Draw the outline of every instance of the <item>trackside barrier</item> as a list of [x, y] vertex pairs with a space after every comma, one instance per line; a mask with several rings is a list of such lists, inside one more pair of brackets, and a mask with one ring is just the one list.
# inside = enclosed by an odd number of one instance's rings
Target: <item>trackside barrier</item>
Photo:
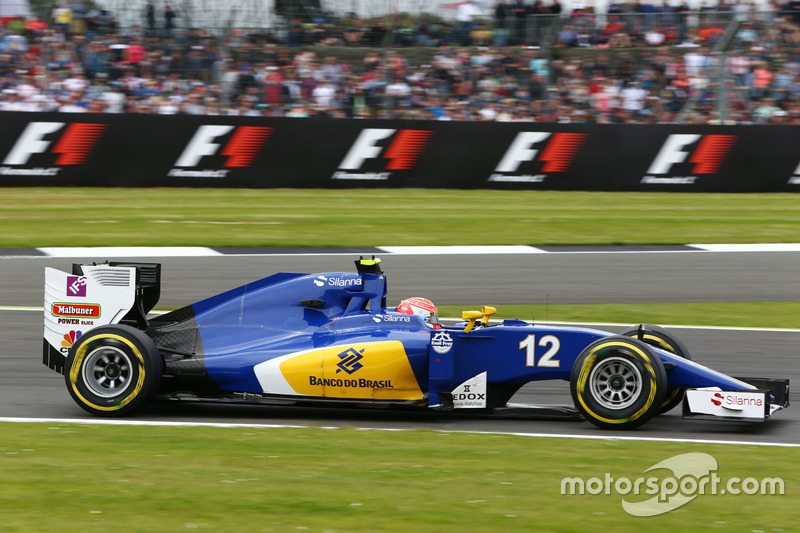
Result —
[[754, 126], [613, 125], [365, 120], [332, 120], [316, 118], [283, 118], [34, 113], [0, 112], [0, 186], [50, 186], [308, 188], [349, 188], [356, 187], [629, 191], [800, 192], [800, 128], [780, 125]]

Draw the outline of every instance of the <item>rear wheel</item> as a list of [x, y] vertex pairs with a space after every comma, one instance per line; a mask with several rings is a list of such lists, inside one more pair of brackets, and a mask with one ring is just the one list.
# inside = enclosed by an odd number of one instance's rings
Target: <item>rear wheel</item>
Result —
[[613, 336], [600, 339], [586, 347], [575, 362], [571, 371], [570, 387], [575, 406], [591, 423], [606, 429], [630, 429], [640, 426], [656, 415], [666, 392], [666, 373], [660, 359], [647, 344], [625, 336]]
[[69, 393], [78, 405], [90, 413], [103, 416], [121, 416], [129, 414], [144, 406], [157, 391], [163, 372], [163, 361], [153, 341], [141, 331], [125, 325], [112, 325], [97, 327], [81, 337], [71, 349], [66, 361], [65, 378]]
[[[639, 335], [640, 326], [634, 326], [624, 330], [621, 334], [627, 336], [636, 338], [652, 346], [655, 346], [687, 360], [692, 360], [689, 351], [683, 343], [676, 336], [666, 329], [661, 327], [647, 324], [641, 324], [641, 339]], [[668, 389], [665, 399], [659, 410], [659, 414], [663, 414], [671, 410], [682, 402], [685, 395], [685, 388], [681, 387], [672, 387]]]

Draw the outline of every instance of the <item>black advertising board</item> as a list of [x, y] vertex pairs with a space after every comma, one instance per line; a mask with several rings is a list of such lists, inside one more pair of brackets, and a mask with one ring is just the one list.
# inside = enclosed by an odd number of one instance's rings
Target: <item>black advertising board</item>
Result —
[[317, 118], [252, 118], [244, 117], [81, 114], [0, 112], [0, 186], [223, 187], [264, 188], [274, 187], [319, 188], [361, 187], [629, 191], [734, 192], [800, 192], [800, 128], [792, 126], [709, 126], [561, 124], [367, 120], [332, 120]]

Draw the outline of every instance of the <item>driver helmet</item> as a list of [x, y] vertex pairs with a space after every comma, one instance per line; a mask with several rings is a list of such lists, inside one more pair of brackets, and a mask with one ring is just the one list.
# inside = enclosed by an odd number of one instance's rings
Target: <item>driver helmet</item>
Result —
[[421, 318], [426, 324], [430, 325], [435, 329], [442, 329], [438, 322], [438, 310], [434, 304], [429, 300], [424, 298], [415, 297], [402, 300], [396, 309], [397, 312], [406, 314], [415, 315]]

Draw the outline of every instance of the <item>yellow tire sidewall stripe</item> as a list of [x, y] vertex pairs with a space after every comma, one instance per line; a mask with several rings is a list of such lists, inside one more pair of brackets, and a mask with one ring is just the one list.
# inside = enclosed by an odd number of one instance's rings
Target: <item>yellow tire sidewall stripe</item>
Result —
[[[647, 412], [654, 402], [657, 391], [657, 385], [655, 373], [652, 360], [647, 354], [637, 346], [627, 343], [610, 341], [594, 347], [583, 363], [581, 369], [576, 385], [578, 401], [588, 414], [597, 420], [611, 424], [620, 424], [636, 420]], [[646, 402], [639, 410], [629, 417], [618, 419], [611, 419], [600, 416], [589, 408], [583, 400], [583, 396], [592, 367], [597, 357], [597, 352], [602, 349], [615, 346], [618, 347], [628, 348], [639, 354], [646, 363], [646, 367], [650, 380], [650, 386], [649, 395]]]
[[677, 354], [677, 349], [670, 344], [664, 339], [653, 335], [645, 334], [642, 339], [646, 339], [654, 341], [658, 346], [667, 351], [673, 354]]
[[[71, 388], [75, 395], [87, 406], [97, 410], [109, 412], [121, 409], [137, 397], [144, 385], [145, 375], [145, 364], [144, 359], [139, 349], [129, 340], [119, 335], [107, 333], [102, 333], [95, 336], [91, 337], [85, 342], [81, 344], [76, 352], [70, 371], [69, 378]], [[128, 346], [133, 354], [138, 359], [139, 367], [138, 379], [134, 388], [128, 396], [115, 405], [109, 406], [96, 405], [85, 398], [80, 392], [77, 387], [78, 378], [83, 361], [89, 349], [89, 344], [100, 339], [112, 339], [120, 342]]]

